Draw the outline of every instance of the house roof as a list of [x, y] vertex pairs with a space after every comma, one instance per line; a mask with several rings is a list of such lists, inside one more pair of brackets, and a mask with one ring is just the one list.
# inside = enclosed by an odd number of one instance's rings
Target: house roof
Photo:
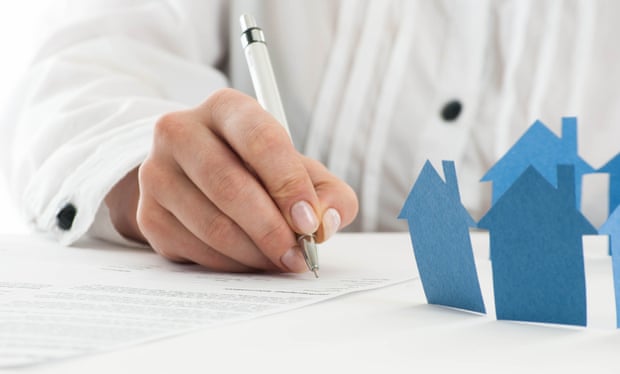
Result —
[[446, 180], [444, 181], [429, 161], [426, 161], [403, 206], [398, 218], [407, 219], [417, 214], [423, 215], [428, 214], [427, 210], [432, 209], [450, 209], [457, 214], [472, 227], [476, 226], [475, 222], [461, 203], [458, 188], [455, 169], [453, 161], [444, 161], [442, 164]]
[[597, 170], [597, 171], [612, 174], [620, 174], [620, 153], [618, 153], [610, 160], [604, 165]]
[[494, 181], [494, 189], [498, 187], [505, 191], [511, 183], [531, 165], [535, 167], [550, 183], [557, 185], [556, 168], [557, 164], [571, 164], [575, 166], [575, 172], [578, 176], [595, 170], [577, 154], [576, 129], [576, 118], [563, 118], [563, 139], [557, 136], [539, 120], [535, 121], [532, 125], [499, 161], [482, 177], [481, 181]]
[[[477, 227], [486, 228], [492, 230], [499, 227], [509, 227], [518, 232], [527, 225], [532, 224], [536, 225], [537, 230], [545, 230], [544, 225], [561, 225], [560, 229], [567, 232], [587, 234], [595, 234], [596, 230], [575, 206], [574, 173], [574, 166], [560, 165], [557, 169], [558, 188], [554, 187], [536, 168], [529, 166], [525, 170], [482, 218]], [[562, 217], [563, 223], [552, 217]], [[550, 218], [552, 219], [541, 218], [541, 216]]]

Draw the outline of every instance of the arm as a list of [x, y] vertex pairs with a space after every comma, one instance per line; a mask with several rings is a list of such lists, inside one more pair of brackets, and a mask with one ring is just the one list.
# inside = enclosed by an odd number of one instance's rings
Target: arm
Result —
[[[165, 113], [185, 109], [200, 103], [209, 93], [227, 85], [226, 78], [215, 68], [226, 53], [217, 39], [203, 40], [209, 49], [196, 42], [199, 38], [193, 25], [172, 9], [166, 1], [128, 1], [109, 6], [106, 2], [76, 1], [68, 4], [70, 18], [64, 18], [46, 38], [22, 83], [15, 104], [11, 105], [8, 122], [14, 127], [9, 156], [11, 160], [10, 182], [28, 218], [41, 230], [55, 232], [63, 243], [71, 243], [87, 231], [101, 202], [115, 183], [144, 160], [151, 146], [154, 123]], [[217, 3], [210, 3], [201, 19], [212, 28], [203, 30], [206, 35], [219, 35], [221, 6]], [[56, 214], [69, 203], [78, 210], [69, 230], [58, 228]]]
[[[25, 88], [27, 95], [24, 114], [20, 119], [17, 137], [22, 153], [17, 152], [18, 167], [31, 166], [19, 181], [25, 184], [24, 205], [41, 229], [58, 231], [63, 241], [68, 243], [80, 237], [89, 228], [99, 204], [105, 201], [115, 228], [125, 237], [146, 242], [168, 259], [193, 261], [216, 270], [239, 271], [255, 270], [304, 271], [305, 267], [295, 243], [294, 233], [309, 233], [319, 229], [319, 242], [352, 221], [358, 211], [355, 193], [343, 182], [334, 177], [320, 164], [296, 152], [282, 127], [251, 98], [233, 90], [218, 90], [227, 83], [214, 67], [221, 56], [214, 47], [207, 54], [182, 43], [180, 47], [165, 40], [192, 41], [191, 33], [166, 18], [175, 16], [162, 2], [141, 2], [139, 6], [103, 17], [112, 17], [116, 28], [125, 13], [130, 14], [126, 36], [113, 27], [108, 34], [44, 49]], [[68, 202], [78, 208], [71, 229], [63, 231], [55, 227], [55, 215]], [[139, 36], [151, 26], [154, 40]], [[59, 33], [86, 35], [76, 29]], [[136, 21], [148, 23], [138, 28]], [[87, 30], [94, 24], [89, 19]]]

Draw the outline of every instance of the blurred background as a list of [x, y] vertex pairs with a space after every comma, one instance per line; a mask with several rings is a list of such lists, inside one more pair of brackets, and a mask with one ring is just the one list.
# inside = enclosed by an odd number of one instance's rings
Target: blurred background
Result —
[[[5, 105], [20, 75], [22, 75], [33, 53], [35, 43], [40, 36], [37, 28], [45, 19], [46, 8], [55, 0], [22, 0], [18, 1], [0, 1], [0, 107]], [[0, 234], [23, 233], [28, 231], [17, 209], [15, 202], [11, 200], [4, 174], [0, 174]], [[1, 152], [0, 157], [5, 157]]]

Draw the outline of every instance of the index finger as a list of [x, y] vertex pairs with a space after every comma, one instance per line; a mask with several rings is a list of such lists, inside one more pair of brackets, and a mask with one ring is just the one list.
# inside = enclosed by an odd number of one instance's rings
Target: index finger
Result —
[[251, 167], [294, 231], [298, 233], [311, 234], [317, 230], [319, 223], [316, 213], [319, 206], [319, 200], [311, 179], [302, 161], [302, 157], [295, 149], [284, 127], [260, 106], [256, 100], [236, 90], [224, 89], [211, 95], [204, 106], [208, 118], [206, 122], [214, 133], [220, 137], [238, 154], [241, 159]]

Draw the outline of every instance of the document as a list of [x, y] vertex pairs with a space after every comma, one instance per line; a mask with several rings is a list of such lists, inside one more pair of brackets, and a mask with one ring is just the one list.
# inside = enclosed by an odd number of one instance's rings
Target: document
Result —
[[208, 327], [285, 311], [357, 291], [367, 290], [401, 282], [418, 277], [413, 260], [410, 268], [402, 266], [402, 258], [409, 256], [410, 249], [406, 245], [399, 251], [387, 251], [383, 248], [358, 248], [357, 241], [335, 239], [321, 246], [321, 279], [315, 279], [313, 274], [232, 274], [211, 272], [200, 266], [171, 263], [147, 249], [124, 248], [94, 241], [85, 242], [73, 247], [63, 247], [51, 241], [30, 236], [0, 236], [0, 367], [12, 367], [29, 365], [117, 348]]

